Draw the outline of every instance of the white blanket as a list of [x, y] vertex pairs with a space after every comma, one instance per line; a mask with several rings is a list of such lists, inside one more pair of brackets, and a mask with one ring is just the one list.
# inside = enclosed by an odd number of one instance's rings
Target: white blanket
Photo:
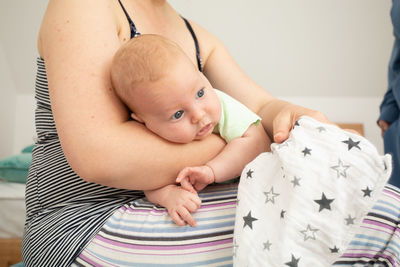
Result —
[[375, 147], [366, 139], [358, 135], [350, 133], [332, 125], [323, 124], [308, 117], [303, 117], [298, 120], [287, 141], [281, 144], [271, 144], [271, 152], [261, 154], [244, 169], [240, 181], [238, 192], [238, 203], [234, 233], [234, 266], [329, 266], [345, 251], [356, 229], [381, 192], [390, 175], [391, 169], [391, 159], [389, 155], [383, 156], [379, 155]]

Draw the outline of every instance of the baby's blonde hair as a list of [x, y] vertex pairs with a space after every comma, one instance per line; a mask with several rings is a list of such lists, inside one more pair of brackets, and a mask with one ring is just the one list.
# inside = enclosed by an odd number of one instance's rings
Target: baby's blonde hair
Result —
[[140, 84], [147, 82], [156, 82], [164, 76], [175, 60], [182, 60], [181, 56], [187, 56], [177, 44], [170, 40], [159, 35], [151, 34], [145, 34], [137, 37], [133, 38], [125, 44], [121, 46], [114, 56], [111, 68], [111, 79], [112, 85], [116, 93], [128, 108], [133, 109], [129, 101], [133, 96], [133, 90]]

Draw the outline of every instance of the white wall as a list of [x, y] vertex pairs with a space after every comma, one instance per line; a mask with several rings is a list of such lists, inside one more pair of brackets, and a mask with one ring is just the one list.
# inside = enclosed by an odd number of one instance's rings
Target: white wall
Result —
[[12, 79], [9, 78], [11, 74], [8, 67], [8, 63], [5, 57], [3, 48], [0, 42], [0, 79], [1, 83], [0, 96], [0, 137], [0, 158], [10, 155], [13, 150], [13, 138], [14, 128], [16, 124], [15, 121], [15, 113], [16, 93], [15, 86]]
[[36, 138], [34, 121], [35, 117], [34, 114], [36, 102], [33, 94], [18, 94], [16, 98], [15, 110], [15, 122], [13, 146], [13, 153], [16, 154], [20, 152], [22, 148], [23, 148], [34, 143], [34, 139]]
[[197, 22], [220, 38], [230, 51], [241, 67], [257, 82], [274, 95], [287, 96], [358, 96], [367, 97], [382, 96], [386, 89], [387, 64], [393, 41], [390, 15], [391, 0], [248, 0], [172, 0], [168, 1], [175, 6], [181, 14]]
[[[375, 125], [380, 101], [387, 87], [387, 66], [393, 40], [389, 13], [391, 4], [391, 0], [337, 0], [333, 1], [321, 0], [172, 0], [168, 1], [184, 16], [197, 22], [210, 31], [223, 41], [239, 64], [249, 76], [274, 95], [283, 97], [296, 103], [323, 111], [332, 121], [343, 122], [363, 122], [365, 126], [366, 136], [381, 149], [382, 143], [378, 129]], [[32, 140], [34, 135], [33, 116], [33, 99], [37, 33], [42, 15], [47, 4], [47, 0], [26, 1], [20, 0], [0, 1], [0, 75], [2, 82], [0, 86], [1, 122], [0, 156], [17, 152]]]

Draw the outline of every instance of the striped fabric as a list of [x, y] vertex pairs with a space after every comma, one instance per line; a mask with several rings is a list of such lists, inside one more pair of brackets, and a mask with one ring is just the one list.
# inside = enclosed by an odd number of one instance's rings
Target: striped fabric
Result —
[[396, 187], [389, 185], [385, 187], [382, 195], [363, 221], [361, 227], [357, 229], [356, 235], [351, 242], [348, 249], [343, 254], [337, 262], [333, 266], [370, 266], [383, 267], [385, 266], [396, 267], [400, 266], [400, 190]]
[[143, 193], [139, 191], [130, 191], [106, 187], [86, 182], [73, 172], [66, 160], [60, 144], [51, 110], [45, 66], [43, 59], [39, 58], [37, 62], [38, 67], [37, 71], [35, 96], [37, 103], [37, 107], [35, 111], [35, 118], [37, 137], [32, 155], [32, 161], [28, 176], [26, 187], [26, 203], [27, 213], [22, 248], [23, 260], [26, 266], [69, 266], [89, 240], [94, 236], [114, 210], [135, 199], [143, 197]]
[[77, 259], [73, 266], [202, 266], [232, 266], [233, 232], [236, 206], [237, 184], [228, 185], [209, 186], [199, 194], [202, 200], [202, 207], [193, 215], [198, 225], [194, 227], [180, 227], [173, 222], [165, 209], [154, 205], [142, 199], [126, 204], [115, 212]]

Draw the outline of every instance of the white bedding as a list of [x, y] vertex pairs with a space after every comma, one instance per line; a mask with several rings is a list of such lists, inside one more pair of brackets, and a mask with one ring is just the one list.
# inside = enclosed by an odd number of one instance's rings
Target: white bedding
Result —
[[20, 238], [22, 237], [25, 219], [25, 184], [15, 183], [0, 181], [0, 238]]

